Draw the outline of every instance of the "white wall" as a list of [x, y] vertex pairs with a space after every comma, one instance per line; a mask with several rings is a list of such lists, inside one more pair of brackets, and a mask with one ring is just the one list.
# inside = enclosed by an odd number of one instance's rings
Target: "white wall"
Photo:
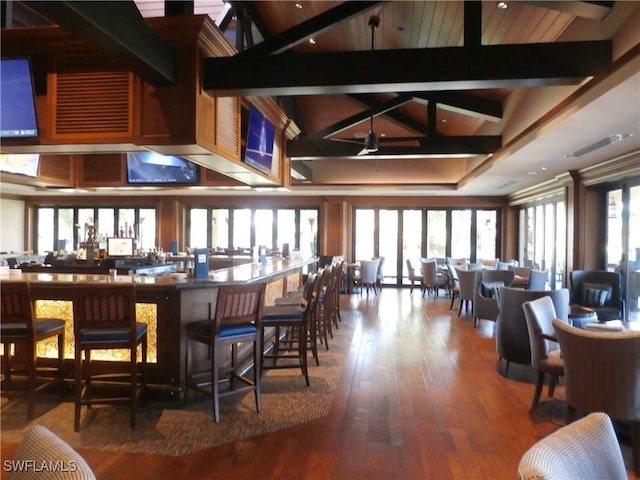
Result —
[[26, 250], [26, 244], [24, 236], [25, 206], [25, 202], [20, 200], [6, 199], [0, 199], [0, 252], [22, 251]]

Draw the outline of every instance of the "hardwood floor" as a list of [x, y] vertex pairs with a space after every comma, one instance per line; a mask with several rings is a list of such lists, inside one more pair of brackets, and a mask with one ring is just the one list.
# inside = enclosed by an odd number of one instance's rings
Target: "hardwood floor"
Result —
[[[385, 289], [378, 296], [340, 295], [343, 322], [354, 322], [356, 330], [329, 416], [302, 425], [183, 457], [174, 457], [80, 450], [99, 479], [305, 479], [514, 479], [520, 456], [536, 441], [564, 424], [563, 387], [557, 388], [555, 400], [547, 399], [545, 387], [539, 412], [532, 414], [528, 412], [534, 389], [534, 377], [528, 369], [512, 365], [507, 379], [500, 373], [495, 350], [494, 323], [481, 321], [476, 329], [470, 314], [457, 317], [457, 309], [449, 310], [450, 298], [423, 299], [418, 291], [410, 295], [408, 289]], [[12, 458], [18, 446], [2, 443], [2, 459]]]

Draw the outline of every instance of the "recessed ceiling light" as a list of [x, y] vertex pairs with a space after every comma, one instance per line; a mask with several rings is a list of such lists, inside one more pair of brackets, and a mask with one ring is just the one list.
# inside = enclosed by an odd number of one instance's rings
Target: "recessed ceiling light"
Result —
[[500, 9], [504, 10], [508, 8], [508, 6], [507, 2], [501, 1], [497, 3], [497, 7]]
[[316, 44], [316, 40], [312, 37], [313, 38], [309, 38], [308, 42], [310, 43], [308, 44], [314, 45]]
[[303, 4], [299, 2], [297, 2], [294, 4], [295, 8], [300, 9], [304, 8], [303, 7]]

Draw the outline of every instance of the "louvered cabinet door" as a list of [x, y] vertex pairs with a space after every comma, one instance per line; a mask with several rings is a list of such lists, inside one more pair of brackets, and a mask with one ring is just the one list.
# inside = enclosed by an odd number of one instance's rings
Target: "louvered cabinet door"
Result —
[[75, 55], [64, 55], [55, 57], [55, 72], [52, 76], [52, 139], [98, 139], [131, 137], [133, 133], [133, 74], [115, 66], [105, 58], [97, 56]]

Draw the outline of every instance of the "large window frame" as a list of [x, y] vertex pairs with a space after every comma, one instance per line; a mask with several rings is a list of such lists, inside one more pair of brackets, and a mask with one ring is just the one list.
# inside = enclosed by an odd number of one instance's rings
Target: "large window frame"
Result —
[[[130, 236], [136, 238], [137, 249], [146, 250], [156, 248], [157, 232], [157, 209], [153, 206], [120, 206], [112, 207], [103, 205], [87, 206], [60, 205], [62, 206], [40, 206], [34, 208], [34, 219], [33, 240], [34, 250], [40, 254], [45, 254], [51, 251], [72, 251], [77, 249], [79, 244], [87, 239], [89, 225], [95, 228], [97, 219], [96, 239], [114, 236]], [[149, 228], [141, 227], [141, 222], [144, 223], [145, 219], [153, 219], [153, 224]], [[100, 219], [110, 218], [110, 222], [100, 223]], [[72, 236], [62, 239], [60, 235]]]
[[[454, 249], [452, 243], [461, 237], [455, 231], [454, 217], [459, 216], [469, 220], [457, 223], [466, 230], [460, 234], [469, 242], [464, 250], [470, 254], [464, 256], [474, 263], [479, 259], [477, 212], [495, 212], [495, 258], [499, 257], [501, 249], [501, 229], [502, 209], [497, 207], [363, 207], [353, 207], [352, 224], [352, 244], [353, 260], [357, 261], [371, 257], [385, 256], [383, 283], [396, 286], [408, 285], [406, 259], [417, 260], [416, 255], [419, 250], [419, 257], [450, 257]], [[396, 232], [397, 244], [394, 250], [396, 258], [386, 258], [385, 252], [381, 250], [381, 236], [387, 236], [391, 232]], [[381, 218], [389, 218], [388, 213], [396, 211], [397, 226], [381, 225]], [[419, 241], [414, 238], [416, 232], [421, 232]], [[409, 231], [414, 232], [407, 237]]]
[[[187, 245], [192, 246], [191, 243], [195, 226], [192, 219], [192, 212], [198, 211], [200, 217], [206, 212], [206, 223], [208, 227], [206, 233], [206, 245], [197, 245], [197, 247], [224, 250], [228, 248], [241, 248], [246, 249], [255, 247], [257, 239], [261, 242], [266, 242], [266, 249], [281, 249], [284, 243], [289, 243], [289, 250], [299, 250], [303, 256], [314, 257], [318, 255], [318, 233], [320, 210], [316, 207], [217, 207], [190, 206], [187, 209]], [[227, 223], [226, 230], [228, 237], [225, 245], [219, 245], [219, 239], [215, 238], [214, 232], [216, 225], [214, 219], [225, 218]], [[264, 221], [260, 223], [259, 218], [269, 218], [270, 232], [257, 232], [257, 221], [265, 228]], [[294, 227], [284, 233], [282, 228], [289, 228], [291, 219]], [[205, 237], [200, 230], [201, 239]], [[279, 218], [284, 217], [286, 221]]]
[[518, 250], [521, 264], [527, 266], [532, 266], [536, 269], [543, 270], [548, 270], [549, 274], [548, 278], [549, 288], [553, 290], [564, 287], [566, 283], [567, 250], [566, 245], [567, 232], [566, 227], [566, 203], [564, 198], [558, 196], [522, 206], [519, 213], [520, 233]]

